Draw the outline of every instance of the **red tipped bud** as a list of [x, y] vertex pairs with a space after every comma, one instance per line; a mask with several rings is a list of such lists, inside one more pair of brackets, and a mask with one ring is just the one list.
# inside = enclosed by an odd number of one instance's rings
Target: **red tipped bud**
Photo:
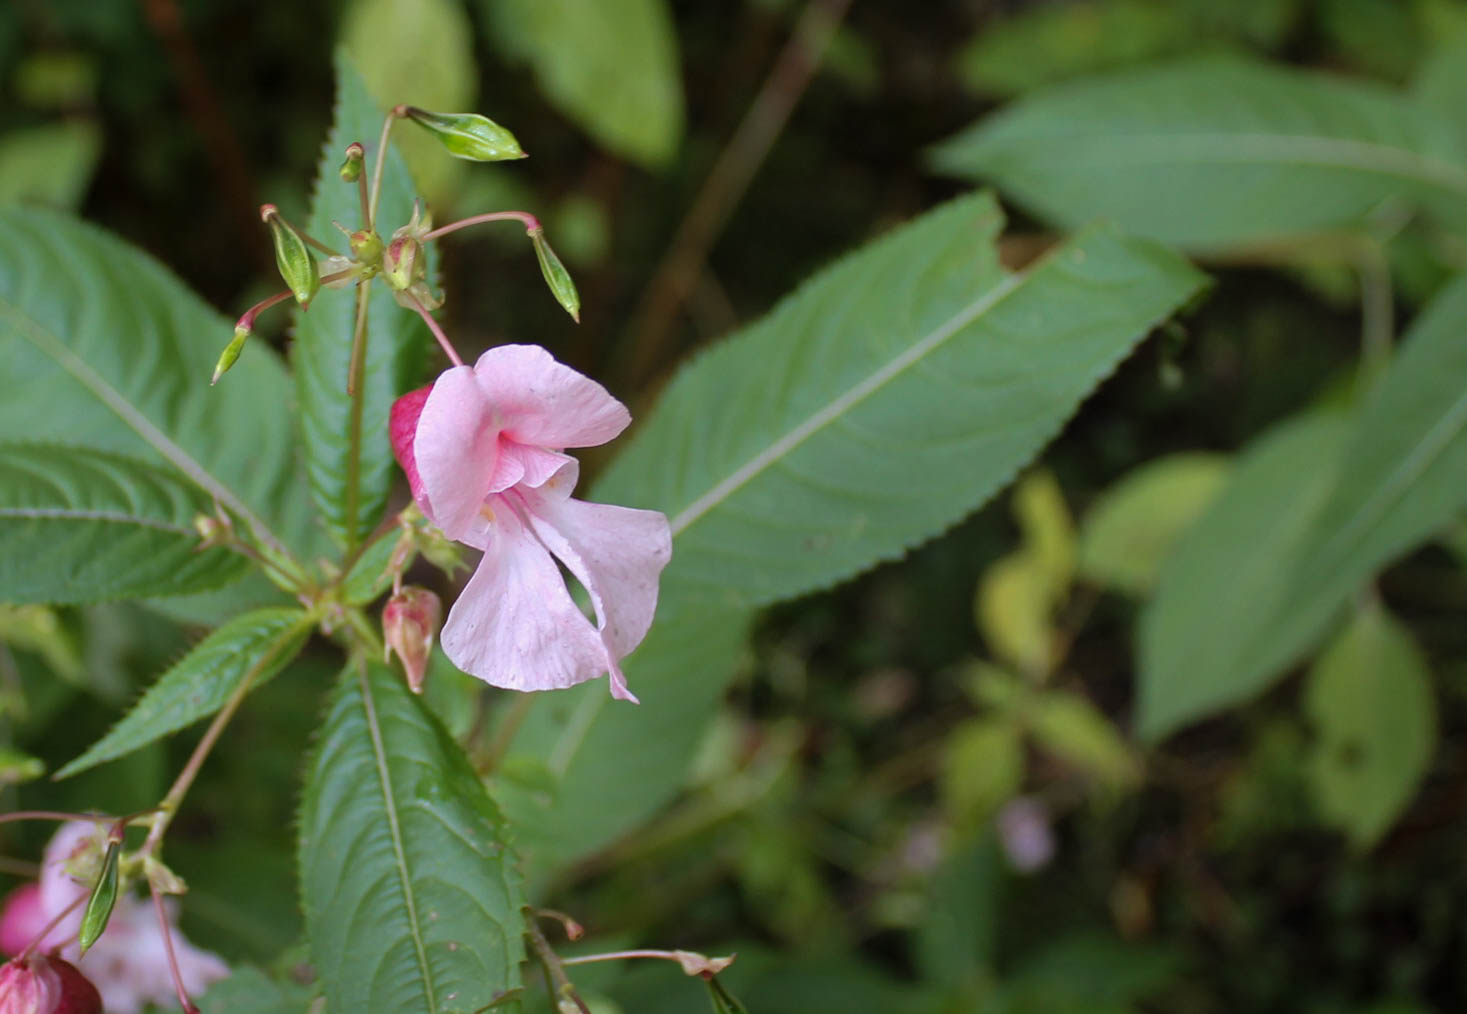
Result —
[[101, 1000], [97, 990], [75, 967], [60, 958], [32, 955], [25, 959], [16, 959], [0, 967], [0, 1014], [101, 1014]]
[[360, 179], [364, 165], [364, 148], [360, 143], [354, 142], [347, 147], [344, 161], [341, 165], [339, 171], [341, 179], [345, 182], [354, 183]]
[[375, 269], [380, 269], [384, 252], [383, 240], [373, 231], [363, 229], [349, 234], [348, 240], [352, 258], [356, 261]]
[[433, 592], [417, 587], [406, 587], [392, 597], [384, 608], [383, 615], [384, 640], [389, 654], [396, 653], [403, 664], [409, 688], [415, 693], [421, 693], [431, 654], [431, 650], [441, 619], [441, 602]]

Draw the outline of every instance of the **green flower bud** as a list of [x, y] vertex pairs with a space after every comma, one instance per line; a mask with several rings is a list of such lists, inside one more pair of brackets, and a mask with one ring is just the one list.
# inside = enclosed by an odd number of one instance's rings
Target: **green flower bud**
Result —
[[262, 219], [271, 227], [278, 268], [282, 278], [300, 305], [306, 308], [321, 286], [319, 269], [304, 240], [279, 214], [274, 205], [267, 204], [261, 207]]
[[421, 243], [409, 237], [396, 237], [386, 248], [383, 259], [384, 266], [383, 275], [390, 288], [399, 291], [407, 290], [416, 283], [426, 278], [426, 259]]
[[353, 260], [374, 269], [380, 269], [384, 251], [384, 243], [376, 232], [364, 229], [351, 233], [347, 239]]
[[210, 382], [211, 386], [217, 383], [221, 376], [232, 367], [239, 357], [244, 344], [251, 333], [250, 327], [239, 325], [235, 329], [233, 337], [221, 354], [217, 363]]
[[578, 324], [580, 303], [579, 295], [570, 274], [548, 243], [541, 228], [535, 228], [528, 231], [533, 244], [545, 281], [559, 303], [572, 317]]
[[122, 841], [120, 828], [116, 828], [109, 838], [101, 872], [84, 909], [79, 934], [79, 943], [83, 955], [92, 946], [105, 930], [117, 898], [119, 887], [119, 859]]
[[399, 107], [399, 115], [405, 116], [434, 135], [448, 152], [456, 157], [476, 161], [496, 161], [516, 159], [527, 157], [512, 133], [483, 116], [470, 113], [453, 114], [432, 112], [413, 107]]
[[361, 176], [364, 165], [364, 148], [360, 143], [354, 142], [346, 148], [345, 159], [339, 169], [340, 176], [343, 181], [349, 183], [356, 183]]

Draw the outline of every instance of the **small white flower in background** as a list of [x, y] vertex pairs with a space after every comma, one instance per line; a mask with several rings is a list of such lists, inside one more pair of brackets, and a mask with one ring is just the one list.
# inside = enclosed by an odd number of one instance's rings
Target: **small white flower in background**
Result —
[[[107, 1014], [139, 1014], [148, 1003], [164, 1006], [176, 1003], [164, 932], [151, 902], [129, 894], [118, 897], [105, 932], [83, 957], [77, 939], [84, 905], [75, 903], [90, 894], [91, 884], [72, 875], [84, 871], [89, 857], [99, 857], [105, 845], [106, 828], [93, 822], [77, 821], [62, 825], [46, 848], [39, 883], [21, 886], [7, 898], [0, 919], [0, 948], [10, 955], [20, 954], [67, 906], [77, 905], [37, 947], [38, 951], [57, 954], [76, 965], [98, 989]], [[210, 984], [228, 976], [231, 970], [219, 956], [191, 945], [176, 929], [177, 906], [168, 901], [165, 906], [181, 977], [191, 996], [203, 993]]]

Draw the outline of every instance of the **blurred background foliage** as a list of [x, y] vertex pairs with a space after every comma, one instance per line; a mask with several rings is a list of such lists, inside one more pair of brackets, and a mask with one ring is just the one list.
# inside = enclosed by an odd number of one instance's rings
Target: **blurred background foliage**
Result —
[[[556, 878], [544, 897], [591, 930], [576, 949], [665, 945], [740, 956], [723, 978], [752, 1011], [998, 1012], [1275, 1010], [1388, 1014], [1460, 1009], [1467, 1000], [1467, 622], [1467, 528], [1446, 535], [1387, 568], [1311, 662], [1266, 694], [1158, 741], [1134, 736], [1138, 618], [1175, 543], [1244, 467], [1238, 452], [1281, 418], [1346, 400], [1372, 326], [1389, 338], [1461, 263], [1461, 247], [1386, 208], [1367, 249], [1333, 234], [1279, 249], [1197, 249], [1217, 283], [1201, 309], [1141, 347], [1011, 492], [937, 541], [838, 589], [777, 608], [761, 619], [736, 685], [670, 810]], [[1391, 86], [1467, 128], [1467, 4], [1457, 0], [859, 0], [725, 0], [343, 0], [290, 6], [227, 0], [16, 0], [0, 7], [0, 199], [72, 208], [150, 251], [227, 314], [265, 293], [274, 268], [254, 208], [266, 198], [301, 219], [331, 103], [333, 49], [344, 46], [381, 102], [479, 110], [513, 128], [532, 159], [476, 172], [403, 144], [437, 219], [513, 206], [541, 215], [585, 297], [578, 328], [545, 295], [519, 234], [475, 234], [443, 252], [446, 324], [465, 352], [509, 340], [537, 341], [643, 408], [685, 354], [757, 315], [828, 259], [967, 186], [932, 171], [929, 150], [994, 110], [1074, 78], [1166, 61], [1241, 54]], [[200, 632], [131, 605], [0, 610], [0, 714], [9, 746], [0, 759], [6, 806], [150, 806], [187, 753], [195, 731], [56, 785], [33, 780], [79, 753]], [[215, 755], [170, 837], [170, 856], [192, 883], [186, 927], [194, 939], [289, 979], [299, 957], [292, 840], [299, 768], [330, 672], [310, 656], [255, 694]], [[702, 1010], [701, 988], [662, 964], [574, 969], [597, 1011]], [[440, 666], [429, 692], [455, 733], [474, 737], [505, 703]], [[1053, 207], [1022, 200], [1003, 249], [1010, 264], [1025, 263], [1052, 240]], [[5, 873], [27, 876], [45, 830], [5, 826]], [[220, 990], [209, 1010], [267, 993], [287, 1010], [297, 994], [253, 979]], [[1290, 434], [1300, 453], [1327, 438], [1322, 424]]]

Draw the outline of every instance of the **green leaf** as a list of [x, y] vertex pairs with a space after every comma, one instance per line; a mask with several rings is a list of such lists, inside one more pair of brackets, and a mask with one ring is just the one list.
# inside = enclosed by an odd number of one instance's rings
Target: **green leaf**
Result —
[[1035, 740], [1048, 750], [1106, 786], [1118, 790], [1133, 786], [1140, 780], [1141, 769], [1137, 758], [1111, 721], [1086, 698], [1078, 694], [1062, 691], [1049, 691], [1035, 697], [1028, 705], [1027, 718]]
[[969, 842], [959, 844], [935, 872], [930, 888], [930, 899], [924, 922], [917, 928], [913, 942], [913, 956], [924, 981], [952, 987], [973, 983], [992, 973], [1000, 934], [1004, 871], [1001, 854], [993, 835], [987, 832]]
[[1304, 707], [1317, 737], [1307, 768], [1319, 812], [1332, 824], [1344, 830], [1356, 848], [1368, 849], [1384, 834], [1411, 799], [1426, 771], [1436, 743], [1436, 716], [1430, 674], [1424, 656], [1408, 630], [1376, 604], [1367, 605], [1320, 656], [1310, 671], [1304, 694]]
[[1043, 680], [1051, 672], [1057, 638], [1053, 622], [1055, 603], [1051, 585], [1043, 563], [1035, 553], [1022, 551], [1002, 557], [984, 571], [980, 579], [974, 603], [975, 618], [988, 651], [998, 659], [1016, 668], [1032, 679]]
[[207, 384], [221, 343], [232, 327], [150, 258], [101, 232], [57, 213], [13, 209], [0, 212], [0, 362], [6, 363], [6, 397], [0, 401], [0, 440], [29, 440], [42, 420], [48, 441], [132, 456], [170, 468], [220, 502], [234, 517], [305, 553], [315, 549], [308, 506], [299, 495], [290, 386], [278, 359], [262, 344], [250, 351], [217, 389]]
[[[1337, 435], [1277, 466], [1300, 474], [1276, 476], [1272, 485], [1251, 485], [1239, 518], [1221, 520], [1242, 481], [1241, 470], [1206, 516], [1186, 535], [1187, 561], [1180, 547], [1142, 624], [1140, 708], [1142, 734], [1154, 737], [1217, 708], [1241, 701], [1267, 686], [1318, 642], [1358, 588], [1383, 566], [1428, 539], [1454, 519], [1467, 503], [1467, 347], [1460, 337], [1467, 326], [1467, 279], [1459, 279], [1433, 301], [1417, 320], [1389, 368], [1354, 414], [1348, 436]], [[1256, 531], [1243, 530], [1251, 515]]]
[[359, 606], [369, 604], [382, 595], [392, 585], [392, 574], [388, 568], [403, 533], [401, 529], [393, 528], [381, 534], [363, 549], [342, 580], [342, 598], [349, 605]]
[[277, 982], [255, 968], [236, 965], [228, 978], [214, 984], [198, 1002], [203, 1014], [301, 1014], [309, 1008], [313, 992], [307, 987], [291, 982]]
[[1225, 456], [1200, 453], [1182, 453], [1159, 458], [1134, 469], [1108, 490], [1093, 504], [1082, 526], [1079, 555], [1079, 572], [1093, 583], [1142, 597], [1154, 587], [1158, 573], [1178, 537], [1191, 525], [1222, 489], [1229, 470]]
[[0, 599], [14, 603], [83, 603], [112, 598], [180, 594], [213, 588], [242, 576], [248, 569], [245, 559], [224, 549], [198, 550], [200, 538], [192, 523], [196, 515], [211, 511], [210, 501], [175, 473], [119, 455], [45, 444], [0, 444]]
[[[357, 289], [322, 289], [306, 312], [297, 312], [293, 358], [302, 417], [304, 455], [312, 496], [333, 538], [349, 549], [364, 540], [381, 520], [396, 472], [388, 438], [388, 418], [392, 402], [417, 380], [430, 336], [417, 316], [398, 306], [385, 285], [371, 285], [361, 414], [357, 417], [346, 391]], [[316, 193], [306, 231], [329, 244], [346, 245], [331, 222], [359, 225], [361, 217], [358, 187], [341, 182], [337, 169], [347, 144], [358, 140], [366, 146], [370, 171], [374, 171], [383, 116], [345, 55], [337, 54], [338, 92], [334, 125], [327, 138], [319, 164]], [[402, 157], [389, 148], [378, 209], [379, 231], [387, 233], [409, 220], [415, 195]]]
[[[438, 110], [470, 109], [479, 92], [473, 49], [474, 34], [467, 14], [457, 0], [355, 0], [344, 19], [339, 37], [353, 67], [359, 69], [367, 90], [384, 109], [403, 104]], [[433, 138], [401, 125], [394, 132], [394, 142], [402, 152], [414, 180], [432, 206], [446, 206], [457, 190], [465, 165], [446, 155]], [[365, 144], [377, 136], [381, 120], [370, 133], [357, 138]]]
[[126, 754], [218, 711], [242, 683], [249, 682], [254, 689], [273, 677], [301, 650], [313, 625], [307, 614], [298, 608], [271, 608], [243, 614], [211, 633], [146, 691], [129, 713], [100, 740], [61, 769], [55, 777], [64, 778]]
[[982, 827], [1004, 803], [1017, 794], [1022, 785], [1025, 771], [1023, 742], [1020, 729], [1009, 720], [1001, 719], [970, 719], [952, 730], [944, 745], [941, 793], [946, 814], [955, 825], [971, 829]]
[[523, 958], [523, 900], [514, 856], [505, 844], [505, 824], [457, 745], [392, 671], [375, 664], [366, 673], [349, 664], [334, 695], [317, 754], [309, 765], [301, 819], [300, 857], [302, 894], [312, 958], [329, 1010], [401, 1014], [478, 1011], [520, 987], [519, 965]]
[[84, 119], [10, 131], [0, 136], [0, 203], [33, 201], [69, 210], [79, 205], [91, 180], [101, 152], [102, 136], [97, 125]]
[[1163, 566], [1156, 592], [1139, 621], [1140, 666], [1136, 725], [1142, 736], [1157, 737], [1178, 725], [1248, 697], [1268, 680], [1239, 670], [1240, 640], [1270, 624], [1285, 605], [1285, 577], [1331, 491], [1349, 424], [1335, 413], [1299, 416], [1275, 428], [1244, 451], [1224, 489], [1178, 543]]
[[662, 584], [664, 600], [680, 609], [695, 602], [757, 606], [829, 586], [932, 537], [991, 497], [1056, 434], [1078, 405], [1151, 328], [1200, 289], [1203, 277], [1172, 253], [1104, 228], [1090, 229], [1017, 276], [999, 267], [995, 244], [1003, 220], [991, 195], [971, 195], [929, 213], [821, 272], [762, 320], [701, 356], [681, 372], [596, 491], [597, 498], [667, 511], [677, 542]]
[[1196, 59], [1155, 68], [1074, 82], [1021, 101], [942, 144], [933, 155], [937, 167], [960, 177], [992, 181], [1039, 216], [1069, 227], [1103, 216], [1134, 232], [1202, 253], [1294, 243], [1321, 232], [1356, 229], [1387, 200], [1422, 209], [1456, 230], [1467, 229], [1467, 138], [1448, 118], [1379, 86], [1229, 59]]
[[[582, 855], [607, 843], [671, 798], [728, 682], [752, 607], [829, 586], [939, 533], [1004, 485], [1056, 433], [1078, 404], [1149, 328], [1198, 290], [1203, 277], [1164, 249], [1099, 228], [1062, 247], [1025, 275], [1009, 275], [998, 264], [994, 243], [1003, 222], [992, 197], [979, 195], [952, 202], [828, 268], [755, 325], [698, 358], [678, 376], [632, 442], [593, 491], [592, 499], [664, 510], [672, 517], [675, 553], [661, 583], [659, 617], [647, 641], [624, 665], [641, 708], [613, 707], [599, 683], [537, 700], [512, 752], [549, 760], [561, 791], [548, 805], [548, 833], [561, 856]], [[516, 819], [536, 823], [534, 804], [512, 802], [495, 787]]]
[[481, 11], [507, 53], [532, 65], [539, 86], [548, 100], [602, 145], [617, 154], [653, 169], [667, 165], [682, 139], [684, 108], [677, 43], [672, 17], [664, 0], [480, 0]]

